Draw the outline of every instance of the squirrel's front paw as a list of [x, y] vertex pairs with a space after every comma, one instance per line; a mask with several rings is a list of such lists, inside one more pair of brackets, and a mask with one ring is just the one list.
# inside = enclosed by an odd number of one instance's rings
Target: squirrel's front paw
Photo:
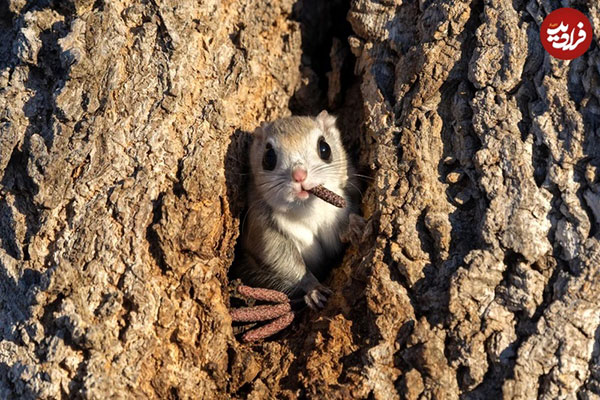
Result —
[[306, 303], [311, 309], [316, 310], [324, 308], [328, 298], [332, 293], [330, 289], [323, 285], [318, 284], [306, 292], [304, 299]]

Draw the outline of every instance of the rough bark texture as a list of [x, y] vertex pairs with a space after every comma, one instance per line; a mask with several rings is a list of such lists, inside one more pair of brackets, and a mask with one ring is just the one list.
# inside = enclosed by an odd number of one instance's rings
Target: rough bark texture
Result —
[[[501, 0], [430, 1], [320, 0], [257, 2], [248, 0], [210, 1], [12, 1], [0, 3], [0, 398], [217, 398], [600, 399], [600, 106], [600, 7], [597, 1]], [[262, 121], [292, 113], [314, 113], [325, 106], [338, 115], [347, 145], [365, 177], [362, 213], [373, 220], [374, 234], [350, 249], [326, 282], [335, 292], [324, 311], [301, 314], [287, 331], [262, 344], [240, 345], [230, 325], [227, 271], [232, 262], [245, 202], [247, 133]], [[578, 8], [590, 18], [596, 36], [588, 53], [570, 62], [555, 60], [544, 51], [537, 36], [545, 15], [562, 5]]]

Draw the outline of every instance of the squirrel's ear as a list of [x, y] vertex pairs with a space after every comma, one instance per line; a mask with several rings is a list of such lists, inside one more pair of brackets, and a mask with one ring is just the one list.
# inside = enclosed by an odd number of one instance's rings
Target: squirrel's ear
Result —
[[254, 138], [262, 139], [264, 136], [265, 132], [268, 128], [270, 125], [270, 123], [266, 122], [262, 122], [261, 125], [254, 130], [251, 136]]
[[323, 131], [327, 131], [334, 127], [336, 122], [336, 117], [332, 115], [331, 115], [325, 110], [323, 110], [317, 115], [316, 120], [319, 126]]

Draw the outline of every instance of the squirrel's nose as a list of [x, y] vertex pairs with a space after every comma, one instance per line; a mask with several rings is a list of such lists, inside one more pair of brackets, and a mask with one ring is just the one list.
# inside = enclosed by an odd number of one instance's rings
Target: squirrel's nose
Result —
[[306, 179], [307, 173], [307, 172], [304, 168], [300, 167], [295, 167], [292, 173], [292, 177], [295, 182], [302, 182]]

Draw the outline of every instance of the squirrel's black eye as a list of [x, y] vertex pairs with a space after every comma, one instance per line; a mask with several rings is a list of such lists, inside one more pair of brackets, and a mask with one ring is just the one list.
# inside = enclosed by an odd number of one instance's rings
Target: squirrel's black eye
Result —
[[327, 161], [331, 161], [331, 150], [329, 145], [325, 140], [323, 137], [320, 137], [318, 141], [318, 150], [319, 156], [322, 160]]
[[277, 163], [277, 156], [274, 149], [273, 149], [271, 144], [267, 142], [266, 149], [266, 150], [263, 157], [262, 164], [264, 170], [266, 170], [270, 171], [274, 170]]

